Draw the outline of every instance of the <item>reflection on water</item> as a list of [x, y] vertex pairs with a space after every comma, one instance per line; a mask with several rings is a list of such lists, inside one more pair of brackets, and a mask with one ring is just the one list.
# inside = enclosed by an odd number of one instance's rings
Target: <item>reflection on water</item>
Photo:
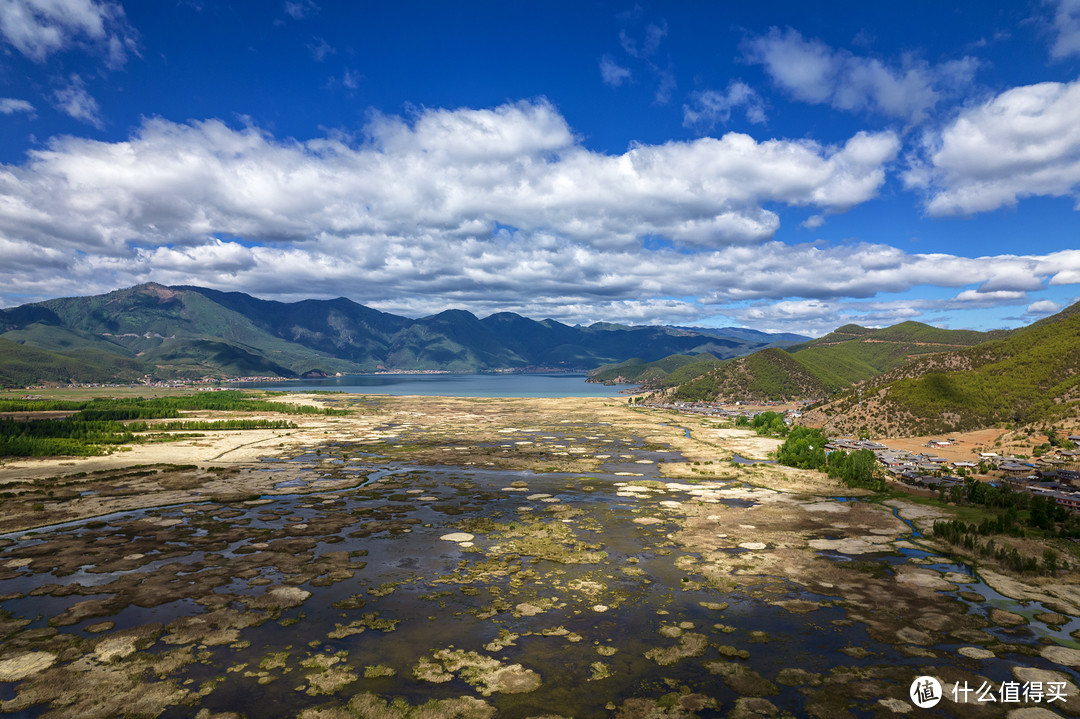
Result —
[[776, 464], [776, 460], [758, 460], [745, 458], [736, 453], [732, 457], [731, 461], [738, 464]]
[[605, 385], [585, 382], [588, 375], [584, 373], [508, 373], [504, 374], [400, 374], [356, 375], [266, 383], [238, 383], [230, 386], [242, 388], [298, 392], [327, 391], [369, 394], [469, 397], [611, 397], [633, 391], [637, 385]]

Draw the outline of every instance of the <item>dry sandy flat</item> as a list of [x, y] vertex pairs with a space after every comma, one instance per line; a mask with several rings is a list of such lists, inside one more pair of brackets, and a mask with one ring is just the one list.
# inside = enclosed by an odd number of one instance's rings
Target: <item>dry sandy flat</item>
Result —
[[[230, 465], [254, 463], [265, 457], [273, 457], [286, 452], [293, 446], [349, 437], [364, 423], [352, 418], [341, 418], [316, 415], [285, 415], [273, 413], [195, 412], [183, 414], [183, 420], [206, 419], [212, 421], [241, 418], [250, 419], [289, 420], [298, 425], [297, 429], [274, 430], [214, 431], [198, 432], [205, 436], [173, 442], [133, 445], [108, 455], [91, 457], [6, 460], [0, 463], [0, 481], [24, 481], [76, 472], [92, 472], [148, 464], [165, 464]], [[276, 401], [322, 406], [321, 398], [313, 395], [291, 395]], [[352, 419], [347, 426], [334, 420]], [[36, 417], [53, 413], [36, 413]]]
[[[1000, 429], [985, 429], [970, 432], [918, 437], [892, 438], [875, 440], [893, 449], [901, 449], [916, 453], [923, 453], [936, 455], [951, 461], [978, 461], [978, 452], [994, 451], [993, 446], [996, 441], [1005, 431]], [[927, 442], [933, 439], [943, 440], [948, 438], [954, 438], [958, 443], [947, 447], [926, 447]]]
[[722, 429], [707, 429], [699, 428], [691, 430], [695, 435], [706, 441], [719, 443], [733, 452], [748, 459], [769, 459], [769, 453], [774, 452], [782, 444], [783, 440], [774, 438], [759, 436], [752, 430], [732, 428]]
[[[207, 437], [170, 443], [136, 445], [127, 450], [104, 456], [94, 457], [6, 460], [0, 468], [0, 481], [31, 480], [40, 477], [49, 477], [64, 473], [89, 472], [149, 464], [210, 464], [219, 460], [223, 463], [253, 462], [262, 457], [273, 456], [282, 451], [277, 447], [288, 430], [249, 430], [230, 432], [206, 433]], [[303, 434], [294, 430], [297, 438]]]

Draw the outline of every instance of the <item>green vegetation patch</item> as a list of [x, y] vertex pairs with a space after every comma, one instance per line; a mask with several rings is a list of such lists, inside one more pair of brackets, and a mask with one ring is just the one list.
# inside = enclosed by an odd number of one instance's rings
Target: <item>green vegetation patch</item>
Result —
[[838, 478], [850, 487], [859, 487], [882, 491], [886, 488], [885, 481], [878, 468], [874, 454], [869, 450], [859, 450], [852, 452], [836, 451], [826, 452], [825, 445], [827, 440], [820, 430], [806, 427], [796, 427], [790, 433], [787, 439], [777, 452], [777, 459], [780, 464], [806, 469], [812, 469], [827, 472], [830, 477]]
[[182, 411], [232, 411], [332, 415], [348, 414], [346, 410], [332, 409], [255, 399], [237, 390], [189, 395], [146, 399], [140, 397], [115, 399], [103, 398], [74, 401], [0, 400], [0, 412], [75, 411], [71, 416], [59, 419], [30, 419], [26, 421], [0, 418], [0, 456], [40, 457], [45, 456], [89, 456], [105, 454], [110, 446], [141, 442], [183, 439], [185, 435], [168, 435], [164, 432], [189, 431], [276, 429], [291, 429], [297, 426], [288, 420], [248, 419], [208, 420], [179, 420], [153, 424], [136, 420], [177, 419]]
[[647, 362], [639, 358], [634, 358], [616, 364], [606, 365], [591, 373], [588, 381], [605, 384], [626, 383], [640, 384], [646, 387], [674, 386], [671, 381], [673, 374], [679, 372], [678, 379], [675, 384], [684, 382], [720, 364], [720, 360], [711, 354], [704, 353], [697, 355], [676, 354], [651, 362]]

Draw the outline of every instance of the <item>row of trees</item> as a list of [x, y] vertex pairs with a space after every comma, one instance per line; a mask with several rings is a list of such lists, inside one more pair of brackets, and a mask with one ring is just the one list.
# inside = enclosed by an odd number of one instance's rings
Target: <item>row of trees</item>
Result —
[[[179, 438], [163, 432], [216, 430], [291, 429], [297, 426], [288, 420], [251, 419], [205, 420], [179, 420], [181, 410], [276, 412], [290, 414], [341, 414], [346, 411], [253, 399], [240, 392], [231, 391], [162, 398], [95, 399], [76, 402], [0, 401], [0, 411], [55, 410], [76, 410], [68, 418], [21, 421], [0, 418], [0, 456], [86, 456], [104, 454], [109, 446], [151, 440]], [[176, 419], [149, 425], [147, 419]]]
[[144, 423], [140, 423], [137, 430], [131, 425], [127, 426], [134, 431], [173, 431], [242, 430], [265, 429], [295, 429], [299, 425], [287, 420], [243, 419], [231, 419], [229, 420], [196, 420], [167, 422], [150, 425]]
[[[1065, 568], [1059, 552], [1052, 548], [1046, 548], [1043, 553], [1041, 565], [1037, 557], [1021, 555], [1017, 548], [998, 545], [992, 537], [985, 544], [978, 539], [987, 533], [985, 523], [978, 526], [954, 519], [935, 521], [933, 528], [933, 537], [964, 548], [983, 557], [991, 557], [1007, 569], [1019, 573], [1042, 573], [1053, 575], [1060, 569]], [[1020, 537], [1024, 531], [1020, 528]]]
[[298, 425], [287, 420], [239, 419], [212, 421], [176, 421], [153, 424], [142, 422], [123, 423], [118, 421], [100, 420], [85, 421], [76, 416], [59, 420], [35, 420], [23, 422], [0, 418], [0, 456], [29, 457], [71, 455], [76, 456], [93, 456], [105, 453], [105, 446], [134, 443], [149, 437], [159, 441], [170, 436], [160, 433], [178, 431], [279, 429], [294, 429]]
[[[106, 450], [102, 445], [107, 443], [100, 440], [94, 443], [78, 439], [49, 437], [19, 436], [0, 436], [0, 457], [92, 456], [105, 454]], [[109, 440], [108, 444], [120, 443]], [[132, 435], [131, 441], [135, 440]]]
[[87, 421], [104, 420], [120, 421], [142, 419], [178, 418], [181, 411], [226, 411], [271, 412], [287, 414], [347, 415], [345, 410], [271, 401], [234, 390], [218, 392], [201, 392], [193, 394], [154, 398], [133, 397], [129, 398], [97, 398], [85, 400], [0, 400], [0, 412], [71, 411], [77, 412], [79, 417]]
[[[1018, 536], [1013, 528], [1022, 526], [1068, 537], [1080, 536], [1080, 517], [1049, 497], [1014, 490], [1006, 483], [993, 484], [965, 477], [963, 485], [955, 485], [947, 491], [943, 488], [939, 490], [942, 499], [947, 499], [956, 504], [966, 504], [984, 507], [1001, 512], [993, 522], [996, 529], [981, 534], [1002, 533]], [[1026, 518], [1021, 517], [1023, 512], [1027, 513]]]

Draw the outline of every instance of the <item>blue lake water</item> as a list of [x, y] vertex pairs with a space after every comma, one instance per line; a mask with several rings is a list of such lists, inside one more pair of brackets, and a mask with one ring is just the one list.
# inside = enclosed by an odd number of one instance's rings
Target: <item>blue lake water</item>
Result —
[[582, 373], [515, 373], [511, 374], [398, 374], [354, 375], [321, 379], [307, 379], [268, 383], [236, 383], [235, 387], [301, 392], [308, 391], [334, 391], [367, 394], [479, 397], [567, 397], [620, 396], [620, 390], [631, 389], [629, 385], [608, 386], [584, 382], [588, 375]]

